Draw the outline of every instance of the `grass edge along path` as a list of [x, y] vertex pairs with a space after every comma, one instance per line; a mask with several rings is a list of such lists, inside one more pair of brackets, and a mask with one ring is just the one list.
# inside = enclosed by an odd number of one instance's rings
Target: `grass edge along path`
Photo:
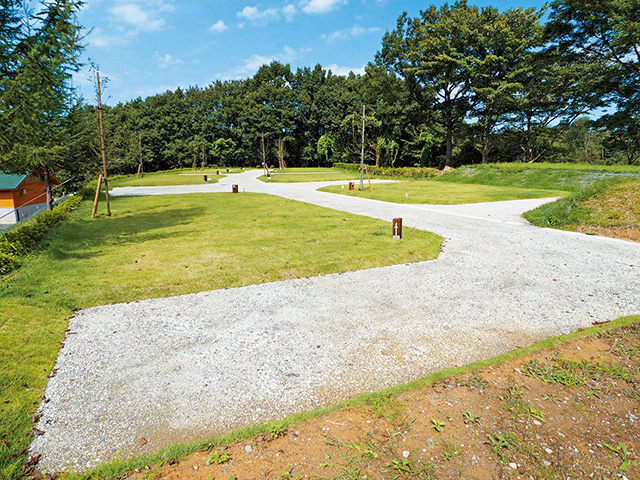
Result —
[[[34, 433], [30, 418], [39, 404], [74, 309], [155, 297], [160, 297], [329, 273], [437, 258], [443, 238], [427, 232], [417, 231], [415, 238], [408, 236], [400, 241], [392, 240], [390, 223], [268, 195], [215, 193], [153, 197], [112, 197], [112, 217], [90, 218], [91, 202], [85, 202], [46, 240], [47, 246], [26, 258], [20, 268], [2, 280], [0, 287], [0, 350], [4, 353], [0, 359], [0, 479], [7, 480], [21, 478], [27, 448]], [[381, 252], [403, 248], [405, 253], [394, 260], [381, 261]], [[420, 256], [413, 256], [412, 250], [420, 250]]]
[[640, 187], [640, 180], [630, 180], [626, 178], [614, 178], [597, 182], [590, 186], [552, 203], [546, 204], [524, 213], [522, 216], [534, 225], [541, 227], [547, 227], [568, 230], [575, 230], [577, 226], [583, 223], [588, 223], [590, 219], [589, 210], [583, 205], [588, 201], [595, 198], [596, 199], [613, 187], [625, 184], [638, 184]]
[[274, 429], [282, 430], [288, 427], [313, 418], [325, 416], [338, 410], [365, 404], [372, 404], [378, 399], [396, 395], [420, 388], [453, 376], [471, 372], [489, 366], [498, 366], [507, 361], [540, 351], [566, 342], [574, 338], [593, 336], [624, 326], [640, 323], [640, 315], [619, 318], [612, 321], [599, 324], [564, 335], [552, 337], [501, 355], [455, 368], [451, 368], [432, 373], [411, 382], [399, 385], [377, 392], [361, 394], [348, 400], [325, 407], [297, 413], [280, 420], [230, 431], [224, 435], [189, 443], [177, 444], [163, 449], [157, 452], [125, 460], [116, 460], [86, 472], [81, 473], [67, 472], [64, 476], [65, 480], [98, 480], [120, 477], [136, 469], [143, 470], [148, 466], [180, 460], [205, 448], [213, 449], [218, 446], [249, 439], [261, 434], [268, 434]]
[[338, 185], [329, 186], [318, 189], [320, 191], [401, 204], [419, 204], [452, 205], [538, 198], [555, 197], [561, 197], [570, 193], [565, 190], [552, 190], [490, 185], [438, 182], [432, 180], [408, 180], [399, 182], [374, 184], [372, 191], [365, 182], [365, 188], [362, 192], [356, 187], [353, 191]]

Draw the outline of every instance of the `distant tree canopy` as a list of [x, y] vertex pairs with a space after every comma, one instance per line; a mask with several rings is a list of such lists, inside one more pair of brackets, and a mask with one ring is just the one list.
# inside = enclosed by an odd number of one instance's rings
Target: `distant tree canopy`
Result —
[[[462, 0], [441, 7], [429, 6], [414, 19], [402, 13], [395, 29], [384, 35], [380, 51], [361, 75], [338, 76], [319, 65], [292, 70], [290, 65], [274, 62], [262, 66], [253, 77], [242, 80], [217, 81], [203, 88], [179, 89], [105, 108], [105, 124], [110, 173], [134, 173], [142, 159], [145, 171], [195, 166], [257, 166], [264, 160], [271, 165], [326, 166], [336, 161], [359, 162], [363, 105], [365, 109], [365, 162], [382, 166], [443, 166], [495, 161], [586, 161], [596, 163], [635, 163], [640, 155], [640, 63], [638, 39], [640, 0], [556, 0], [545, 10], [478, 8]], [[97, 175], [99, 155], [95, 108], [87, 104], [74, 109], [65, 79], [77, 65], [78, 31], [73, 18], [81, 2], [60, 0], [43, 3], [42, 13], [25, 15], [16, 1], [1, 0], [0, 63], [1, 168], [27, 169], [38, 163], [68, 174]], [[47, 62], [36, 63], [35, 58], [48, 58]], [[26, 19], [33, 28], [24, 29]]]

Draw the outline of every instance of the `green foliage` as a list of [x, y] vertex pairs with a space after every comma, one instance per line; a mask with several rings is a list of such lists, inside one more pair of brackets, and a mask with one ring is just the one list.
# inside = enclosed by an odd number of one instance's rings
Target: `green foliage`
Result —
[[206, 461], [211, 464], [222, 464], [227, 462], [232, 459], [226, 449], [219, 449], [214, 451], [210, 455], [206, 457]]
[[82, 201], [81, 197], [73, 196], [53, 207], [53, 210], [45, 210], [34, 216], [30, 219], [22, 222], [13, 227], [0, 236], [0, 277], [9, 274], [19, 266], [21, 259], [31, 251], [44, 239], [54, 226], [66, 219], [71, 211], [78, 207]]
[[625, 177], [620, 176], [617, 178], [611, 178], [607, 180], [601, 180], [566, 197], [560, 199], [555, 202], [542, 205], [533, 210], [524, 213], [523, 217], [533, 224], [539, 226], [557, 228], [567, 228], [585, 222], [589, 223], [590, 216], [583, 204], [588, 200], [602, 194], [609, 188], [624, 181]]
[[[370, 175], [390, 177], [409, 178], [432, 178], [438, 176], [438, 171], [434, 168], [419, 168], [413, 167], [391, 168], [379, 168], [375, 166], [365, 164], [366, 169]], [[333, 163], [334, 168], [350, 171], [360, 171], [360, 164], [346, 163]]]
[[76, 16], [82, 2], [76, 0], [63, 0], [55, 2], [38, 2], [36, 14], [26, 8], [12, 8], [5, 17], [3, 4], [2, 20], [10, 23], [1, 27], [3, 40], [8, 41], [3, 45], [0, 57], [2, 73], [0, 77], [0, 170], [22, 173], [44, 167], [45, 173], [67, 164], [69, 134], [65, 124], [73, 96], [70, 79], [73, 72], [79, 69], [78, 57], [82, 48], [80, 42], [80, 27], [76, 23]]
[[439, 421], [433, 418], [431, 418], [431, 424], [432, 422], [431, 428], [435, 429], [438, 432], [442, 432], [446, 424], [445, 422]]
[[283, 436], [286, 434], [286, 428], [285, 424], [277, 422], [272, 424], [269, 428], [269, 434], [272, 440]]
[[467, 410], [463, 415], [463, 419], [465, 424], [475, 423], [476, 424], [480, 424], [480, 420], [483, 416], [479, 414], [478, 415], [474, 414], [471, 410]]

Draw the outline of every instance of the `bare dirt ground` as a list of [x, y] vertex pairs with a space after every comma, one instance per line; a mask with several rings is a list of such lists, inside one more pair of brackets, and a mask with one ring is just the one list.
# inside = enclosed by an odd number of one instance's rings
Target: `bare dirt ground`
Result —
[[425, 479], [545, 479], [565, 478], [629, 479], [640, 478], [640, 327], [636, 324], [595, 336], [576, 338], [552, 348], [442, 381], [395, 396], [385, 396], [366, 404], [286, 427], [273, 427], [270, 431], [245, 441], [218, 447], [203, 446], [202, 450], [186, 459], [129, 473], [125, 478], [139, 480], [156, 478], [170, 480], [203, 479], [330, 479], [420, 478]]

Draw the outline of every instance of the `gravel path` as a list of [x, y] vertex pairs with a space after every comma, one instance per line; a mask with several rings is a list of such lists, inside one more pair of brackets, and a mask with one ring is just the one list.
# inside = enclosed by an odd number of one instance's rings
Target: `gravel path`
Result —
[[155, 450], [175, 442], [204, 438], [232, 428], [272, 419], [420, 377], [432, 371], [489, 357], [547, 338], [640, 311], [640, 245], [623, 241], [526, 226], [518, 215], [548, 200], [531, 200], [455, 206], [401, 205], [318, 192], [316, 183], [292, 184], [261, 183], [254, 179], [261, 171], [230, 175], [215, 185], [113, 189], [113, 195], [230, 191], [233, 183], [242, 191], [262, 192], [385, 220], [402, 216], [403, 225], [436, 232], [446, 238], [443, 252], [436, 261], [404, 265], [93, 308], [80, 311], [70, 320], [70, 332], [56, 362], [57, 374], [49, 382], [38, 428], [46, 432], [35, 439], [31, 450], [42, 454], [40, 466], [50, 471], [87, 469], [118, 455], [122, 458]]

